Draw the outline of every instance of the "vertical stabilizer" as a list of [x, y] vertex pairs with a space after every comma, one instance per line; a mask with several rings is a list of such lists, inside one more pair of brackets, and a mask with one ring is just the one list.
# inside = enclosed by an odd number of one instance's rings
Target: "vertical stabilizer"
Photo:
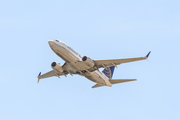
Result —
[[112, 79], [113, 74], [114, 72], [115, 66], [113, 66], [105, 68], [102, 72], [110, 79]]

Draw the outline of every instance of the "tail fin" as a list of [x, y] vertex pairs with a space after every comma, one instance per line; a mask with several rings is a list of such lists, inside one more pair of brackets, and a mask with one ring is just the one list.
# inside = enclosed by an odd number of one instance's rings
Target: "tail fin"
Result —
[[113, 66], [105, 68], [102, 72], [110, 79], [112, 79], [113, 74], [115, 67], [116, 66]]

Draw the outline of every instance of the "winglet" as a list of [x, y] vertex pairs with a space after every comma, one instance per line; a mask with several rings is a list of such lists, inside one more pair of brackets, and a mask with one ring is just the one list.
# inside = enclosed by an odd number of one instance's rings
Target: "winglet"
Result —
[[41, 75], [41, 71], [38, 76], [39, 77]]
[[38, 84], [40, 79], [39, 76], [41, 75], [41, 71], [38, 76]]
[[146, 56], [146, 58], [148, 58], [151, 52], [151, 50]]

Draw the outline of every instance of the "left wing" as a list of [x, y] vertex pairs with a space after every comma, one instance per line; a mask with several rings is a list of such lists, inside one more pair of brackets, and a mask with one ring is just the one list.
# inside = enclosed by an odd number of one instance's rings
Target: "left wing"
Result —
[[56, 71], [52, 70], [48, 72], [42, 75], [41, 76], [41, 72], [39, 73], [38, 78], [38, 82], [39, 84], [39, 80], [45, 78], [56, 76], [58, 77], [63, 75], [67, 75], [64, 73], [57, 73]]
[[131, 58], [123, 59], [117, 59], [103, 60], [94, 60], [96, 67], [99, 68], [104, 67], [104, 68], [112, 66], [114, 66], [118, 65], [122, 63], [132, 62], [136, 61], [143, 60], [147, 59], [149, 55], [151, 52], [151, 51], [144, 57]]

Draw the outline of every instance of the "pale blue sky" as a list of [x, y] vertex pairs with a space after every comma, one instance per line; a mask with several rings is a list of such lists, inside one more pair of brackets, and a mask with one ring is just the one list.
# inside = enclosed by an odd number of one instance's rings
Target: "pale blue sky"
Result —
[[[180, 50], [180, 0], [153, 0], [149, 1], [139, 0], [134, 1], [130, 0], [123, 1], [117, 0], [93, 0], [89, 1], [81, 0], [68, 0], [64, 1], [60, 0], [33, 0], [29, 1], [15, 0], [1, 1], [0, 8], [0, 53], [1, 57], [0, 78], [0, 120], [93, 120], [180, 120], [180, 86], [179, 72]], [[50, 65], [54, 60], [63, 64], [65, 62], [53, 53], [48, 44], [49, 39], [60, 39], [83, 56], [86, 55], [94, 59], [105, 59], [137, 57], [145, 56], [151, 49], [152, 53], [149, 57], [149, 63], [147, 60], [132, 63], [122, 64], [115, 70], [113, 78], [135, 78], [139, 80], [133, 82], [118, 84], [110, 88], [105, 87], [94, 89], [90, 88], [96, 83], [94, 83], [81, 76], [70, 76], [59, 79], [55, 77], [41, 80], [37, 85], [37, 76], [40, 71], [44, 73], [51, 70]]]

